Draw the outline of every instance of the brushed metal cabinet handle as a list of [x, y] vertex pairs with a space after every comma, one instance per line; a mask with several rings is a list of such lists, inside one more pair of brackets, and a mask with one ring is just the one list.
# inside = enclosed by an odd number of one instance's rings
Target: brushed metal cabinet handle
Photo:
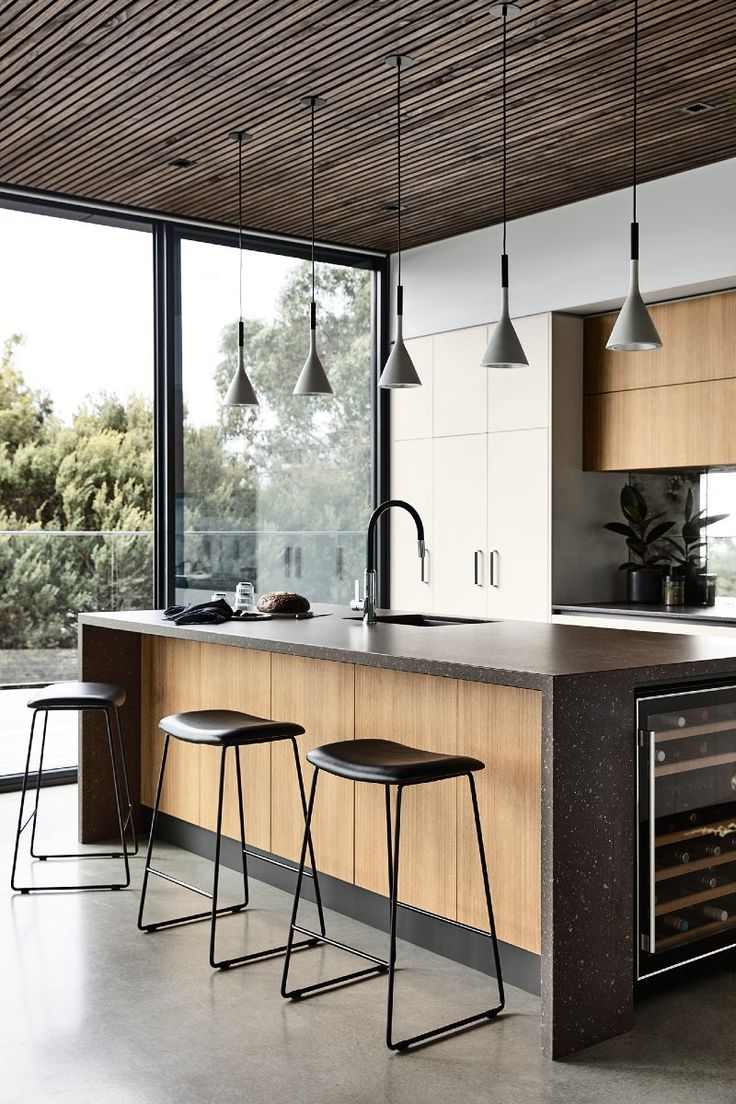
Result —
[[482, 560], [483, 554], [482, 550], [476, 550], [474, 553], [474, 585], [479, 586], [483, 586], [482, 575]]
[[489, 561], [490, 565], [489, 572], [489, 583], [491, 587], [498, 588], [499, 584], [499, 569], [500, 559], [498, 550], [493, 549], [490, 553], [490, 557]]

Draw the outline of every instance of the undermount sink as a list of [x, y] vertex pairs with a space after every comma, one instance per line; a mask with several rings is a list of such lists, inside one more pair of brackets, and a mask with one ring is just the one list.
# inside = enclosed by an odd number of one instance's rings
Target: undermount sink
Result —
[[[376, 623], [404, 625], [415, 627], [433, 627], [481, 624], [491, 623], [489, 619], [443, 616], [438, 616], [419, 614], [383, 614], [376, 616]], [[352, 616], [348, 616], [344, 619], [363, 621], [362, 615], [357, 614]]]

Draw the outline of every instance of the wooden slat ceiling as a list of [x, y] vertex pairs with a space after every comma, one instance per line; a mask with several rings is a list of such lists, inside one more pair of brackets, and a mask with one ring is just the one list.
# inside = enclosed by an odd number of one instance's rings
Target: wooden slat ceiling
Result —
[[[11, 0], [0, 8], [0, 182], [216, 222], [235, 223], [235, 148], [226, 133], [245, 128], [254, 138], [245, 150], [247, 226], [265, 231], [306, 237], [309, 229], [308, 116], [299, 98], [316, 93], [330, 101], [318, 114], [318, 237], [323, 241], [383, 250], [394, 247], [394, 220], [384, 206], [395, 199], [394, 74], [382, 61], [389, 52], [409, 53], [416, 63], [404, 78], [404, 244], [411, 246], [492, 224], [500, 217], [500, 26], [489, 14], [487, 0], [166, 0]], [[509, 24], [509, 215], [514, 218], [626, 186], [631, 173], [631, 0], [521, 0], [523, 13]], [[736, 7], [733, 0], [640, 0], [640, 179], [652, 179], [736, 155]], [[714, 109], [694, 117], [681, 111], [691, 101], [703, 101]], [[173, 167], [175, 157], [194, 161], [190, 167]]]

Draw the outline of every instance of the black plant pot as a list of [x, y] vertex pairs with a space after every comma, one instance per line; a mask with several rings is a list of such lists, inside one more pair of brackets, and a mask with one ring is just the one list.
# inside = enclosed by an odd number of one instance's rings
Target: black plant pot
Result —
[[637, 567], [627, 571], [627, 602], [654, 605], [660, 604], [662, 600], [663, 576], [661, 569], [653, 567]]

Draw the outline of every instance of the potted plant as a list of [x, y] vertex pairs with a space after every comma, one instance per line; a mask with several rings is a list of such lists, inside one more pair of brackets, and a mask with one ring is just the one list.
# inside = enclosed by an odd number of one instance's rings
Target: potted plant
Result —
[[704, 531], [709, 525], [728, 518], [729, 514], [706, 515], [703, 510], [693, 513], [694, 498], [691, 488], [686, 495], [684, 518], [678, 539], [666, 537], [666, 543], [671, 550], [678, 572], [684, 576], [685, 605], [706, 605], [707, 597], [704, 591], [704, 569], [701, 559], [701, 552], [706, 546]]
[[603, 528], [625, 537], [630, 559], [620, 565], [619, 569], [627, 572], [627, 601], [636, 603], [659, 604], [662, 598], [663, 567], [668, 561], [668, 557], [656, 549], [656, 545], [675, 524], [670, 520], [659, 520], [663, 514], [650, 514], [644, 495], [635, 486], [628, 484], [622, 488], [620, 499], [621, 510], [627, 522], [608, 522]]

